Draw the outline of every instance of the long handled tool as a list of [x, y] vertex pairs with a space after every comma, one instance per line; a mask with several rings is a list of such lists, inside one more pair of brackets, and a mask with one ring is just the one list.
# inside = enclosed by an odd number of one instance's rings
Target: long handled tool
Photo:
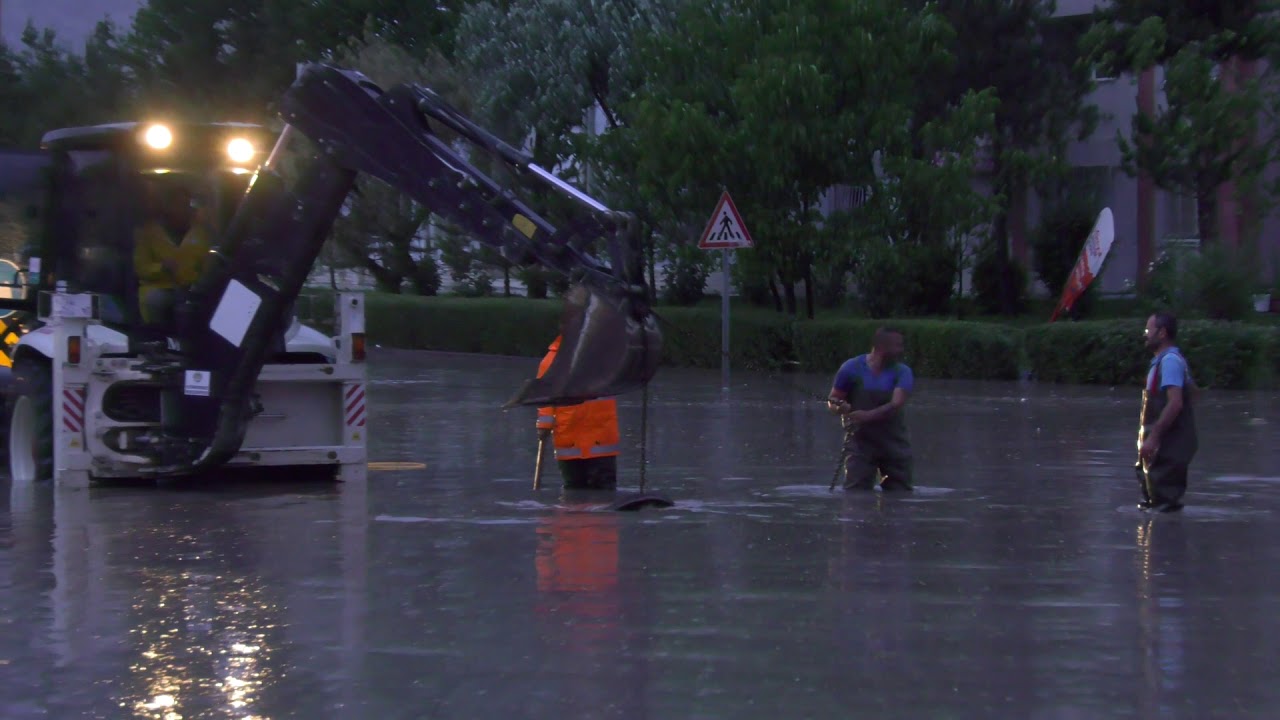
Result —
[[540, 489], [545, 445], [546, 441], [546, 435], [540, 435], [538, 443], [537, 456], [534, 475], [533, 488], [535, 491]]

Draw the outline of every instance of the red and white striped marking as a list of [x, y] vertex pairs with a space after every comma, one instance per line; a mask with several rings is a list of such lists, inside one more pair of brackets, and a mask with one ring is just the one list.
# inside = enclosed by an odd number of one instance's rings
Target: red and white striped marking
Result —
[[363, 427], [366, 421], [365, 402], [365, 392], [362, 384], [354, 384], [347, 389], [345, 397], [346, 403], [345, 415], [347, 427]]
[[81, 432], [84, 427], [84, 415], [87, 392], [86, 388], [76, 388], [68, 387], [63, 390], [62, 404], [64, 427], [73, 432]]

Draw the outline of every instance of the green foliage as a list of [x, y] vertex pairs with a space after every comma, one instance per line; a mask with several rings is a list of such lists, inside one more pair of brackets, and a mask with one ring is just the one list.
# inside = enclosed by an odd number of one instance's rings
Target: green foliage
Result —
[[711, 263], [719, 255], [701, 250], [692, 245], [667, 245], [664, 249], [663, 255], [668, 264], [663, 290], [663, 297], [667, 302], [677, 305], [692, 305], [698, 303], [704, 296], [704, 289], [709, 275]]
[[401, 296], [370, 293], [366, 303], [366, 325], [370, 342], [389, 347], [426, 350], [526, 356], [541, 356], [558, 332], [561, 303], [553, 300]]
[[492, 294], [493, 286], [492, 280], [481, 265], [476, 259], [476, 251], [472, 242], [465, 237], [455, 233], [448, 233], [437, 242], [441, 256], [441, 261], [448, 270], [454, 283], [454, 294], [465, 297], [484, 297]]
[[[1061, 295], [1071, 272], [1103, 206], [1098, 189], [1077, 183], [1050, 184], [1040, 222], [1031, 237], [1035, 273], [1048, 289], [1050, 297], [1056, 301]], [[1070, 316], [1077, 319], [1087, 316], [1095, 301], [1098, 284], [1093, 282], [1075, 303]]]
[[[1143, 344], [1143, 319], [1130, 319], [1046, 324], [1019, 329], [996, 323], [911, 319], [890, 322], [905, 333], [907, 361], [919, 377], [988, 380], [1017, 379], [1024, 358], [1035, 378], [1042, 382], [1140, 386], [1152, 357]], [[395, 296], [375, 293], [367, 295], [367, 323], [371, 342], [386, 347], [538, 357], [558, 331], [562, 303], [556, 300]], [[736, 310], [731, 320], [731, 359], [735, 368], [770, 371], [795, 360], [808, 372], [833, 372], [844, 360], [869, 350], [873, 334], [884, 322], [864, 318], [800, 320], [769, 312]], [[1280, 328], [1189, 319], [1180, 323], [1178, 343], [1190, 361], [1197, 382], [1206, 387], [1233, 389], [1276, 387], [1280, 380]], [[719, 368], [720, 322], [718, 307], [667, 307], [659, 309], [664, 337], [664, 366]], [[316, 300], [298, 305], [312, 324], [332, 313], [332, 295], [318, 292]]]
[[[1149, 367], [1152, 354], [1145, 349], [1143, 338], [1144, 319], [1129, 319], [1041, 325], [1025, 331], [1026, 354], [1035, 378], [1046, 382], [1141, 386]], [[1235, 389], [1273, 387], [1277, 379], [1275, 358], [1280, 346], [1280, 331], [1270, 327], [1193, 321], [1180, 321], [1177, 343], [1187, 358], [1197, 383], [1204, 387]]]
[[456, 31], [463, 9], [470, 4], [469, 0], [435, 0], [429, 3], [409, 3], [398, 0], [292, 0], [291, 14], [297, 21], [294, 25], [299, 31], [298, 39], [309, 56], [322, 57], [334, 48], [340, 46], [363, 28], [390, 44], [403, 48], [420, 60], [438, 52], [449, 59], [454, 57]]
[[[991, 235], [996, 253], [985, 261], [1003, 266], [1009, 262], [1009, 212], [1022, 207], [1026, 189], [1046, 176], [1059, 172], [1066, 162], [1065, 147], [1069, 141], [1090, 136], [1097, 122], [1097, 110], [1087, 99], [1092, 87], [1090, 65], [1079, 62], [1075, 39], [1088, 18], [1057, 18], [1052, 0], [944, 0], [934, 3], [912, 0], [910, 7], [934, 6], [955, 31], [947, 47], [955, 61], [934, 70], [923, 87], [922, 117], [929, 118], [956, 105], [967, 92], [990, 91], [996, 100], [992, 130], [982, 135], [992, 186]], [[991, 287], [999, 311], [1017, 312], [1021, 285], [996, 284]], [[1002, 275], [1017, 276], [1019, 268], [993, 269], [997, 281]]]
[[16, 48], [0, 47], [0, 145], [38, 146], [41, 135], [54, 128], [118, 120], [117, 114], [130, 103], [132, 92], [127, 70], [121, 64], [120, 41], [112, 24], [103, 22], [99, 24], [80, 54], [68, 50], [52, 30], [39, 31], [29, 24], [24, 30], [20, 45]]
[[[1014, 259], [1002, 259], [991, 243], [987, 243], [978, 253], [972, 273], [972, 285], [975, 302], [980, 311], [989, 314], [996, 314], [1009, 309], [1015, 314], [1025, 312], [1028, 301], [1028, 276], [1024, 267]], [[1012, 288], [1012, 293], [1007, 297], [1003, 295], [1005, 286]]]
[[[718, 308], [704, 307], [667, 307], [658, 309], [658, 314], [666, 321], [661, 325], [664, 336], [663, 365], [711, 369], [720, 368], [721, 338], [721, 320]], [[793, 324], [787, 316], [772, 313], [750, 312], [736, 312], [731, 314], [730, 341], [730, 359], [734, 366], [739, 368], [768, 369], [776, 368], [791, 356], [791, 329]]]
[[[888, 323], [903, 331], [906, 351], [904, 360], [918, 377], [981, 379], [1017, 379], [1019, 351], [1018, 333], [1008, 328], [986, 323], [934, 320], [903, 320]], [[794, 331], [795, 352], [803, 367], [813, 371], [834, 370], [848, 358], [869, 351], [874, 333], [884, 323], [872, 320], [816, 320], [796, 324]]]
[[1246, 253], [1217, 245], [1197, 251], [1178, 249], [1167, 250], [1153, 263], [1142, 298], [1144, 308], [1148, 313], [1163, 309], [1170, 310], [1180, 317], [1222, 320], [1239, 320], [1253, 313], [1252, 298], [1256, 275], [1255, 267]]
[[[370, 340], [377, 344], [398, 348], [538, 356], [556, 334], [562, 305], [557, 301], [506, 300], [502, 299], [421, 298], [370, 294], [366, 305]], [[804, 368], [821, 372], [837, 368], [845, 359], [869, 349], [871, 336], [881, 323], [866, 319], [795, 321], [783, 315], [764, 312], [737, 312], [731, 317], [731, 360], [735, 367], [761, 370], [774, 369], [791, 360], [799, 360]], [[908, 361], [921, 377], [996, 379], [1016, 378], [1018, 369], [1018, 333], [992, 324], [943, 321], [910, 320], [893, 324], [905, 331]], [[667, 307], [659, 309], [664, 337], [663, 365], [710, 369], [719, 368], [721, 324], [717, 307]]]
[[[616, 157], [627, 157], [628, 177], [640, 195], [663, 210], [657, 221], [670, 237], [681, 237], [680, 227], [700, 227], [722, 188], [729, 188], [756, 242], [755, 256], [770, 272], [748, 271], [760, 301], [768, 278], [776, 275], [786, 294], [788, 312], [795, 313], [795, 288], [820, 263], [827, 303], [838, 301], [848, 254], [839, 234], [820, 230], [817, 203], [826, 189], [837, 184], [869, 185], [875, 180], [874, 157], [880, 151], [916, 157], [910, 138], [912, 106], [924, 70], [940, 63], [949, 28], [931, 11], [914, 12], [887, 0], [841, 5], [809, 0], [804, 2], [724, 3], [684, 3], [677, 9], [675, 22], [639, 35], [633, 58], [647, 70], [639, 91], [617, 107], [627, 122], [603, 142]], [[964, 121], [935, 134], [923, 162], [931, 162], [935, 151], [964, 153], [973, 143], [974, 123]], [[947, 211], [936, 234], [945, 237], [958, 223]], [[931, 200], [941, 207], [952, 194], [931, 185]], [[913, 180], [905, 163], [891, 171], [902, 182]], [[982, 119], [969, 103], [955, 114]], [[876, 72], [848, 73], [849, 66], [876, 67]], [[972, 198], [972, 190], [966, 183], [959, 195]]]
[[1223, 183], [1234, 181], [1259, 204], [1258, 211], [1266, 214], [1265, 198], [1256, 194], [1267, 166], [1280, 156], [1280, 143], [1275, 128], [1259, 124], [1260, 117], [1275, 107], [1274, 76], [1270, 70], [1250, 79], [1238, 74], [1235, 60], [1255, 60], [1280, 50], [1280, 20], [1261, 3], [1245, 0], [1188, 3], [1177, 0], [1122, 0], [1101, 11], [1082, 45], [1090, 59], [1110, 69], [1137, 72], [1163, 64], [1165, 101], [1153, 116], [1139, 111], [1132, 120], [1133, 140], [1116, 131], [1127, 173], [1147, 172], [1160, 188], [1197, 200], [1200, 241], [1211, 245], [1218, 236], [1216, 193]]
[[[775, 307], [774, 289], [771, 285], [771, 266], [750, 249], [735, 251], [735, 262], [731, 267], [732, 282], [738, 289], [740, 298], [754, 306], [761, 307], [766, 306]], [[781, 305], [776, 305], [776, 309], [781, 311]]]

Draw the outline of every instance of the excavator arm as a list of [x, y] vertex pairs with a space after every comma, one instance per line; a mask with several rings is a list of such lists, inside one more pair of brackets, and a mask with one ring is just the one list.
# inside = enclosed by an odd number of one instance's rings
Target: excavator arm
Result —
[[[507, 406], [571, 404], [639, 389], [655, 374], [663, 343], [648, 304], [633, 216], [608, 208], [534, 164], [531, 158], [478, 127], [427, 88], [406, 84], [383, 90], [359, 73], [324, 65], [309, 65], [283, 96], [280, 114], [286, 125], [269, 158], [258, 170], [201, 278], [179, 311], [179, 343], [184, 369], [207, 369], [211, 379], [208, 397], [183, 396], [165, 426], [167, 466], [213, 467], [231, 458], [239, 449], [252, 413], [250, 401], [257, 377], [287, 325], [295, 301], [359, 173], [376, 177], [500, 252], [516, 265], [538, 264], [568, 276], [573, 283], [561, 322], [562, 348], [554, 365], [540, 378], [527, 381]], [[523, 178], [537, 182], [570, 200], [580, 216], [559, 228], [472, 165], [432, 129], [433, 120], [503, 161]], [[295, 168], [286, 161], [300, 134], [314, 150]], [[590, 250], [600, 240], [606, 244], [611, 262], [600, 261]]]

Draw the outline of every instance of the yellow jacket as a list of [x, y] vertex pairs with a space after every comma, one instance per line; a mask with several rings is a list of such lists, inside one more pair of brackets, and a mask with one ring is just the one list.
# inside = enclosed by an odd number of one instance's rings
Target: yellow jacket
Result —
[[[139, 300], [144, 299], [150, 290], [189, 286], [198, 279], [206, 255], [211, 248], [208, 230], [203, 224], [194, 223], [180, 244], [175, 245], [167, 231], [157, 222], [151, 221], [135, 231], [134, 266], [139, 283]], [[172, 273], [164, 267], [164, 261], [169, 259], [175, 260], [176, 272]]]
[[[542, 407], [538, 409], [537, 428], [552, 430], [552, 442], [557, 460], [574, 460], [618, 455], [620, 439], [617, 416], [616, 401], [612, 398], [601, 398], [570, 406], [552, 407]], [[540, 365], [537, 377], [542, 378], [558, 354], [561, 338], [557, 337], [550, 346]]]

